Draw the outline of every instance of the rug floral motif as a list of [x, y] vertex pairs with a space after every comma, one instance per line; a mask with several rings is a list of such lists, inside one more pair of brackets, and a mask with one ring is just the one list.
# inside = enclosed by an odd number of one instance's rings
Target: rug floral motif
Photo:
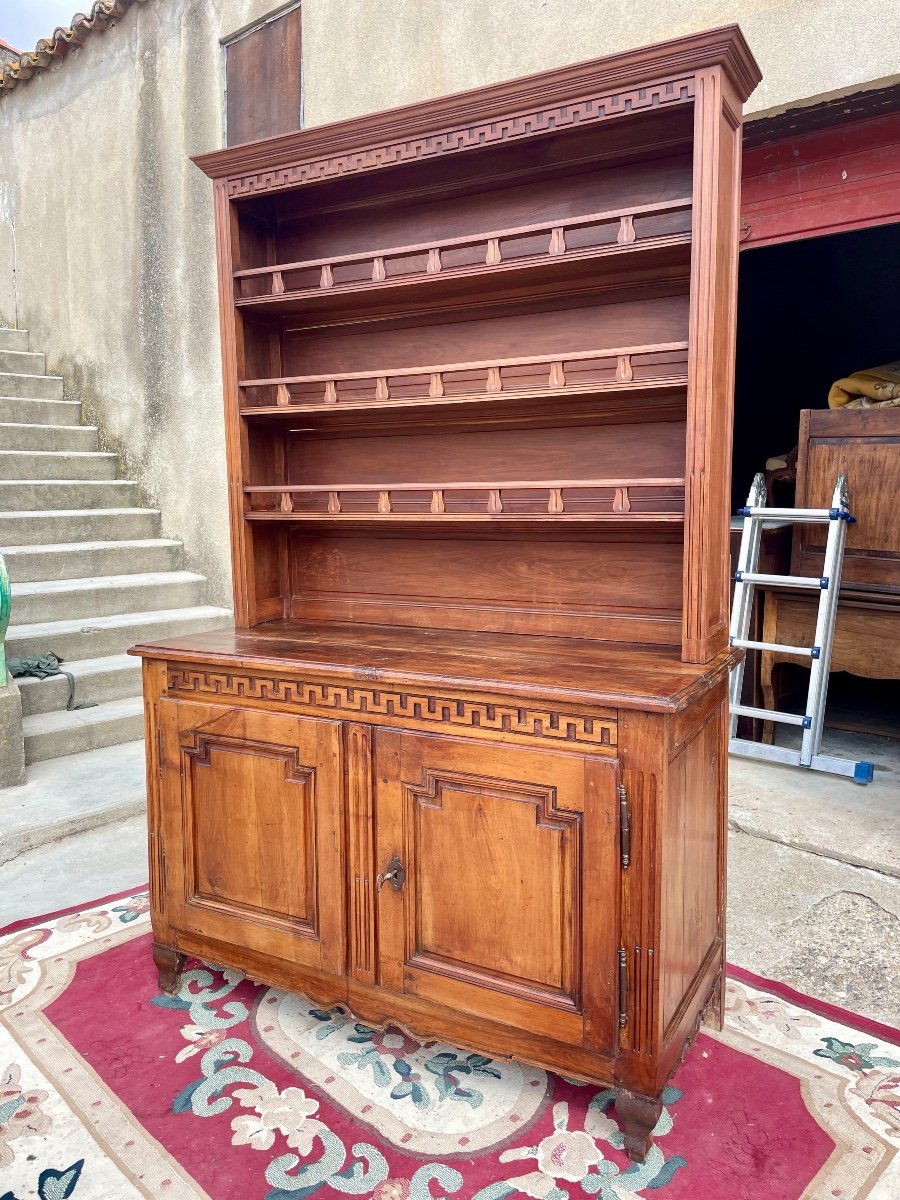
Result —
[[666, 1091], [653, 1147], [643, 1165], [628, 1162], [609, 1090], [435, 1042], [420, 1042], [398, 1028], [373, 1029], [340, 1009], [322, 1007], [209, 964], [189, 962], [177, 996], [160, 995], [150, 957], [148, 903], [142, 893], [32, 925], [0, 938], [0, 1200], [135, 1200], [287, 1200], [355, 1196], [376, 1200], [498, 1200], [506, 1198], [632, 1200], [895, 1200], [900, 1194], [900, 1049], [855, 1028], [849, 1012], [840, 1022], [734, 978], [729, 982], [725, 1031], [702, 1033]]

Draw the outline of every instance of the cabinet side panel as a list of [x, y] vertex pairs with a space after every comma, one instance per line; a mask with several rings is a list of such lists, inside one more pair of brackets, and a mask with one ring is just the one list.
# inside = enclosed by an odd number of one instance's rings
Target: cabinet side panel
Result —
[[724, 867], [724, 724], [726, 713], [723, 702], [709, 712], [698, 710], [696, 730], [680, 746], [669, 764], [668, 783], [660, 805], [659, 820], [661, 851], [661, 903], [659, 950], [660, 972], [660, 1030], [663, 1041], [683, 1015], [684, 1006], [702, 1006], [707, 997], [696, 992], [708, 973], [710, 957], [722, 956], [721, 892], [720, 882]]
[[243, 514], [244, 503], [243, 482], [249, 476], [247, 436], [239, 410], [237, 380], [243, 369], [244, 349], [242, 327], [234, 312], [232, 275], [239, 252], [239, 227], [228, 198], [226, 181], [217, 181], [214, 193], [224, 406], [224, 414], [231, 540], [234, 617], [236, 626], [245, 628], [254, 625], [253, 605], [255, 593], [252, 555]]
[[158, 700], [165, 691], [166, 681], [165, 663], [146, 658], [142, 665], [143, 682], [147, 793], [148, 849], [151, 916], [155, 940], [160, 943], [165, 943], [170, 932], [166, 893], [165, 848], [163, 833], [163, 810], [164, 798], [161, 786], [159, 752]]
[[690, 662], [706, 663], [727, 646], [728, 600], [730, 477], [733, 405], [740, 172], [741, 119], [739, 102], [718, 68], [698, 74], [695, 120], [695, 163], [691, 306], [689, 344], [688, 431], [686, 462], [686, 502], [683, 635], [683, 659]]

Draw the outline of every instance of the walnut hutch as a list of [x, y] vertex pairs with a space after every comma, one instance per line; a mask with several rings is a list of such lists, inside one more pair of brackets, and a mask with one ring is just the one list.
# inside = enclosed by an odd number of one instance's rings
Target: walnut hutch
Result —
[[135, 648], [144, 659], [154, 954], [163, 988], [175, 989], [186, 954], [199, 955], [382, 1023], [618, 1088], [617, 1109], [633, 1159], [647, 1153], [663, 1089], [707, 1009], [722, 1015], [726, 789], [728, 518], [741, 109], [760, 72], [734, 26], [483, 89], [224, 150], [196, 160], [214, 181], [236, 628]]

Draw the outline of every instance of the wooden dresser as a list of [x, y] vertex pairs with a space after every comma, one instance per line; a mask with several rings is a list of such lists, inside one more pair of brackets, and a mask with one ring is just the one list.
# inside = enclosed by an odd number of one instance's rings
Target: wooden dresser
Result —
[[741, 105], [760, 75], [737, 28], [730, 28], [489, 88], [210, 154], [198, 160], [215, 185], [236, 628], [134, 649], [144, 657], [153, 925], [161, 986], [174, 989], [188, 953], [349, 1008], [368, 1024], [398, 1023], [414, 1032], [619, 1088], [617, 1107], [632, 1158], [647, 1153], [663, 1090], [707, 1007], [721, 1015], [724, 958], [728, 513]]
[[[862, 678], [887, 680], [900, 679], [900, 408], [802, 410], [798, 444], [796, 506], [827, 508], [836, 477], [846, 473], [855, 521], [848, 529], [830, 671], [845, 672]], [[762, 641], [796, 646], [813, 643], [819, 598], [801, 592], [774, 589], [765, 593]], [[809, 525], [794, 528], [790, 570], [793, 575], [817, 576], [823, 569], [826, 529]], [[760, 681], [766, 708], [780, 708], [783, 698], [777, 668], [782, 662], [808, 666], [808, 660], [779, 651], [763, 651], [760, 656]], [[770, 742], [773, 736], [772, 722], [766, 722], [765, 737]]]

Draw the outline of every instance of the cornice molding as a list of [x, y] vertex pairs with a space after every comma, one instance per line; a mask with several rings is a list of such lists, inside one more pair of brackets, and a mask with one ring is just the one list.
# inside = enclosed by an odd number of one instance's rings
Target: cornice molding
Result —
[[760, 70], [737, 24], [675, 40], [476, 89], [196, 156], [193, 160], [211, 179], [231, 178], [333, 158], [352, 152], [358, 154], [422, 137], [516, 115], [582, 102], [589, 98], [689, 77], [718, 66], [725, 72], [743, 103], [761, 78]]

